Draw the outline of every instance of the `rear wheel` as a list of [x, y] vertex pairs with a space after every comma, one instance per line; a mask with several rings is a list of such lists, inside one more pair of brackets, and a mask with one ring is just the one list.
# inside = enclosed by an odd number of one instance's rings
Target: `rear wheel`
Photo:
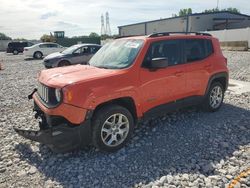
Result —
[[211, 84], [209, 91], [206, 96], [203, 106], [204, 110], [212, 112], [217, 111], [221, 106], [223, 102], [224, 96], [224, 88], [221, 83], [217, 82], [215, 82]]
[[124, 146], [131, 136], [132, 133], [134, 128], [134, 121], [133, 117], [129, 111], [125, 108], [121, 106], [117, 105], [109, 105], [98, 110], [94, 117], [93, 124], [93, 130], [92, 134], [93, 142], [94, 146], [104, 151], [112, 152], [117, 150]]
[[41, 59], [43, 55], [41, 52], [35, 52], [33, 56], [34, 56], [35, 59]]
[[60, 63], [59, 61], [58, 67], [69, 66], [71, 64], [67, 61], [61, 61]]
[[18, 50], [14, 50], [13, 53], [13, 55], [18, 55], [19, 51], [18, 53]]

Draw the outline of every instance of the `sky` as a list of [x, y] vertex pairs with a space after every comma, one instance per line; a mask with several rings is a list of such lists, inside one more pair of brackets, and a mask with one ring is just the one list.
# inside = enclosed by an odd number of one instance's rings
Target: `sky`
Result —
[[[192, 8], [194, 14], [207, 9], [215, 8], [217, 4], [217, 0], [208, 0], [204, 1], [198, 0], [173, 0], [169, 1], [149, 0], [103, 0], [99, 1], [91, 0], [0, 0], [0, 31], [13, 38], [39, 39], [44, 34], [49, 34], [54, 31], [59, 30], [65, 31], [65, 35], [69, 37], [76, 36], [89, 35], [90, 32], [95, 32], [100, 34], [101, 30], [101, 15], [109, 12], [111, 31], [112, 34], [118, 34], [118, 26], [157, 19], [170, 17], [174, 14], [178, 14], [179, 10], [183, 8]], [[239, 9], [242, 13], [250, 15], [250, 0], [219, 0], [219, 8], [234, 7]]]

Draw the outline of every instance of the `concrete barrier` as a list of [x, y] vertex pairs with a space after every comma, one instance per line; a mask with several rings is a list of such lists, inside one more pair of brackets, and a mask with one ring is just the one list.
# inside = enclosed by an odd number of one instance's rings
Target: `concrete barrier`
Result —
[[222, 50], [237, 51], [248, 51], [248, 41], [227, 41], [225, 42], [220, 42], [221, 48]]
[[[204, 31], [208, 33], [209, 33], [215, 37], [219, 39], [219, 40], [222, 44], [223, 48], [224, 46], [228, 46], [229, 48], [233, 47], [237, 47], [233, 49], [241, 49], [244, 47], [245, 47], [247, 41], [248, 47], [249, 49], [250, 47], [250, 29], [248, 26], [247, 28], [235, 29], [224, 30], [212, 31]], [[226, 42], [228, 43], [223, 43]], [[234, 43], [235, 42], [237, 43]], [[244, 43], [241, 43], [242, 42]]]

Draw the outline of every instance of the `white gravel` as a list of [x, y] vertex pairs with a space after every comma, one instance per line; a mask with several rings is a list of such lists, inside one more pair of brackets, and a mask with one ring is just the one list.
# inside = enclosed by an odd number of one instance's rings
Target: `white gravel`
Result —
[[[15, 133], [11, 127], [15, 126], [28, 128], [38, 126], [32, 112], [32, 101], [27, 101], [27, 96], [35, 86], [37, 74], [43, 67], [40, 60], [34, 60], [24, 61], [22, 55], [15, 56], [0, 53], [0, 63], [2, 59], [4, 70], [0, 72], [0, 187], [109, 187], [211, 187], [227, 187], [232, 180], [244, 170], [250, 169], [250, 92], [237, 95], [227, 92], [225, 98], [225, 104], [217, 113], [206, 113], [194, 108], [190, 108], [164, 116], [142, 123], [140, 127], [135, 130], [134, 136], [127, 146], [115, 153], [111, 154], [103, 153], [90, 148], [81, 151], [65, 154], [54, 154], [45, 146], [22, 138]], [[231, 71], [230, 76], [235, 79], [250, 81], [250, 52], [224, 52], [228, 59], [228, 64]], [[250, 175], [241, 179], [237, 186], [250, 187]]]

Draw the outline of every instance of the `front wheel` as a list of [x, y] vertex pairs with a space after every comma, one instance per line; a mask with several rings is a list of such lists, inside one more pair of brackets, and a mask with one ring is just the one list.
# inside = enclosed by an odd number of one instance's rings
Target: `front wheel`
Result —
[[93, 130], [92, 134], [93, 142], [94, 146], [104, 151], [113, 152], [119, 149], [124, 146], [131, 136], [132, 133], [134, 128], [134, 121], [133, 117], [129, 111], [125, 108], [121, 106], [117, 105], [110, 105], [104, 107], [97, 111], [97, 112], [94, 117], [93, 124]]
[[209, 92], [207, 94], [204, 102], [203, 105], [204, 110], [213, 112], [219, 110], [223, 102], [224, 96], [224, 88], [221, 83], [217, 82], [214, 82], [210, 87]]

